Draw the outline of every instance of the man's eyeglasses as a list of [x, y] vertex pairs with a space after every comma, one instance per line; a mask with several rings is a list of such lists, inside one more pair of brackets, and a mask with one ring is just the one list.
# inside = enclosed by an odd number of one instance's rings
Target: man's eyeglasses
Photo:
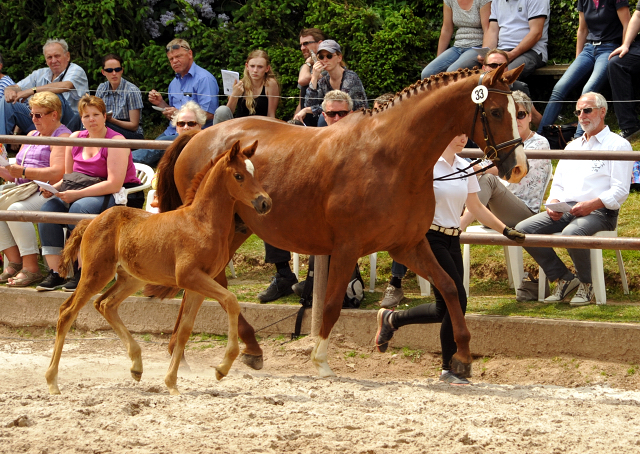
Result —
[[124, 69], [121, 67], [117, 67], [115, 68], [104, 68], [104, 71], [108, 73], [116, 72], [117, 73], [122, 71]]
[[518, 120], [522, 120], [526, 118], [527, 114], [528, 115], [526, 111], [518, 111], [516, 116]]
[[177, 121], [176, 124], [179, 127], [185, 127], [185, 125], [190, 127], [194, 127], [199, 124], [196, 122], [198, 121]]
[[333, 58], [333, 54], [327, 53], [329, 54], [322, 54], [318, 55], [319, 60], [324, 60], [325, 58], [329, 60]]
[[503, 64], [499, 63], [492, 63], [490, 64], [485, 64], [485, 66], [490, 68], [492, 69], [496, 69], [498, 68]]
[[167, 53], [173, 50], [177, 50], [178, 49], [183, 48], [189, 51], [190, 50], [191, 50], [188, 46], [184, 45], [174, 44], [175, 45], [168, 46], [166, 47], [166, 51]]
[[590, 107], [587, 108], [574, 110], [574, 113], [576, 117], [578, 117], [582, 114], [581, 113], [587, 114], [585, 115], [591, 114], [594, 108]]
[[54, 111], [50, 111], [46, 113], [30, 113], [31, 118], [40, 119], [45, 116], [50, 114]]
[[336, 116], [336, 115], [341, 118], [345, 117], [349, 112], [350, 111], [344, 110], [342, 111], [327, 111], [323, 113], [328, 117], [333, 118]]
[[301, 48], [302, 46], [306, 47], [311, 44], [314, 44], [318, 42], [316, 41], [305, 41], [301, 43]]

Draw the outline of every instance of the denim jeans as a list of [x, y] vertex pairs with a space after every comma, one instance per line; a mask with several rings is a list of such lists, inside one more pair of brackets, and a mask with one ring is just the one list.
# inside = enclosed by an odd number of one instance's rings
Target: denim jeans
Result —
[[[560, 232], [564, 235], [572, 235], [591, 236], [600, 231], [610, 231], [616, 229], [618, 214], [618, 210], [609, 210], [602, 207], [586, 216], [577, 217], [565, 212], [558, 221], [553, 221], [545, 211], [522, 221], [516, 225], [516, 229], [526, 234], [550, 234]], [[554, 281], [558, 279], [566, 279], [570, 271], [551, 247], [525, 247], [525, 249], [543, 269], [550, 281]], [[576, 269], [578, 279], [584, 283], [591, 283], [590, 249], [567, 249]], [[570, 205], [575, 205], [573, 201]]]
[[478, 54], [473, 48], [468, 48], [450, 47], [439, 55], [424, 68], [421, 74], [423, 79], [445, 71], [450, 72], [455, 71], [460, 68], [467, 68], [471, 69], [475, 66], [481, 66], [477, 59]]
[[[163, 149], [140, 149], [132, 151], [132, 158], [134, 163], [142, 163], [155, 168], [166, 151]], [[164, 134], [159, 136], [154, 140], [168, 140], [173, 141], [178, 136], [177, 134], [171, 135], [164, 135]]]
[[[618, 46], [612, 43], [608, 43], [595, 46], [587, 42], [581, 52], [554, 87], [549, 102], [545, 110], [537, 133], [541, 133], [544, 126], [553, 124], [562, 108], [562, 103], [553, 101], [561, 101], [565, 100], [569, 93], [574, 87], [589, 77], [582, 90], [583, 94], [589, 92], [599, 92], [601, 88], [607, 80], [608, 55]], [[584, 133], [579, 124], [576, 133], [576, 137], [581, 137]]]
[[[85, 197], [77, 200], [70, 205], [68, 205], [60, 199], [56, 197], [52, 197], [42, 206], [41, 211], [48, 212], [90, 214], [98, 214], [102, 212], [102, 208], [105, 196], [98, 196], [94, 197]], [[64, 234], [63, 229], [66, 227], [70, 232], [76, 225], [70, 225], [43, 223], [39, 223], [38, 226], [42, 247], [42, 255], [59, 255], [64, 246]], [[109, 195], [109, 200], [107, 208], [114, 206], [115, 202], [113, 195]]]
[[640, 124], [635, 109], [636, 103], [630, 101], [635, 99], [634, 88], [634, 83], [637, 79], [640, 72], [640, 41], [635, 41], [631, 45], [628, 53], [622, 59], [618, 56], [613, 57], [609, 62], [608, 71], [612, 93], [614, 110], [620, 127], [623, 130], [633, 131], [640, 128]]
[[[25, 134], [35, 129], [35, 126], [31, 120], [30, 109], [27, 103], [16, 102], [15, 104], [6, 102], [3, 98], [0, 101], [0, 135], [12, 134], [15, 126], [18, 125]], [[78, 114], [74, 112], [66, 100], [62, 95], [57, 94], [62, 104], [62, 112], [61, 123], [65, 125], [72, 131], [76, 131], [80, 129], [80, 120]]]

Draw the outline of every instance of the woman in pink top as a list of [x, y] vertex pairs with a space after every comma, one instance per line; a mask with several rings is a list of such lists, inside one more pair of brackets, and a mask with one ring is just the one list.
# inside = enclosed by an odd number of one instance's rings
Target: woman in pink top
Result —
[[[114, 196], [123, 187], [139, 185], [129, 148], [103, 147], [69, 147], [65, 151], [65, 173], [79, 172], [92, 177], [99, 177], [102, 181], [86, 188], [59, 192], [54, 196], [49, 192], [43, 192], [44, 196], [50, 199], [42, 206], [42, 211], [97, 214], [116, 204]], [[42, 246], [42, 252], [50, 269], [49, 275], [36, 289], [40, 291], [47, 291], [63, 287], [67, 291], [74, 291], [80, 278], [80, 268], [74, 273], [74, 277], [65, 284], [58, 272], [61, 251], [64, 246], [63, 225], [58, 224], [40, 223], [39, 228]], [[73, 133], [70, 138], [124, 139], [123, 136], [106, 127], [106, 107], [102, 99], [87, 95], [79, 101], [78, 108], [82, 122], [86, 130]], [[142, 208], [144, 197], [142, 192], [132, 193], [127, 205]], [[62, 180], [53, 185], [56, 189], [60, 188]], [[73, 229], [74, 225], [69, 225], [68, 229]]]
[[[0, 221], [0, 249], [8, 259], [4, 272], [0, 276], [0, 283], [6, 283], [11, 287], [24, 287], [41, 281], [44, 277], [40, 272], [38, 264], [39, 248], [35, 228], [31, 222], [13, 222]], [[61, 179], [64, 172], [64, 146], [36, 145], [24, 144], [16, 156], [16, 163], [0, 168], [0, 177], [19, 185], [33, 180], [54, 181]], [[28, 134], [29, 136], [52, 137], [69, 137], [71, 131], [60, 122], [62, 114], [62, 106], [58, 96], [50, 92], [39, 92], [29, 97], [29, 105], [32, 119], [36, 129]], [[7, 211], [39, 211], [47, 200], [37, 192], [30, 196], [9, 206]]]

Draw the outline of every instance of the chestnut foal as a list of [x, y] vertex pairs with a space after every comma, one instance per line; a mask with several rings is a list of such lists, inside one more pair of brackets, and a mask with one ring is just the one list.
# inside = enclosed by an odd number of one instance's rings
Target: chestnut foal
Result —
[[[148, 283], [176, 288], [216, 299], [227, 313], [229, 322], [228, 343], [222, 363], [215, 368], [218, 381], [226, 376], [239, 352], [238, 337], [238, 318], [240, 309], [236, 296], [215, 281], [214, 277], [223, 271], [229, 260], [229, 243], [234, 234], [234, 207], [236, 201], [251, 207], [259, 214], [265, 214], [271, 209], [271, 200], [256, 179], [254, 167], [250, 159], [257, 147], [257, 142], [241, 151], [237, 140], [230, 150], [209, 162], [195, 178], [184, 205], [179, 210], [153, 215], [142, 210], [124, 207], [111, 208], [92, 220], [81, 221], [74, 230], [63, 252], [60, 269], [63, 273], [80, 251], [83, 273], [77, 289], [61, 306], [53, 355], [48, 369], [45, 375], [51, 394], [60, 394], [57, 382], [58, 368], [65, 337], [80, 310], [90, 298], [104, 288], [117, 272], [117, 280], [111, 288], [95, 300], [94, 306], [105, 318], [126, 346], [132, 363], [131, 376], [139, 382], [143, 370], [140, 348], [121, 320], [117, 312], [121, 301]], [[171, 394], [179, 394], [176, 384], [179, 363], [203, 298], [195, 298], [198, 303], [184, 307], [178, 330], [177, 342], [165, 380]], [[190, 136], [176, 138], [177, 145]]]

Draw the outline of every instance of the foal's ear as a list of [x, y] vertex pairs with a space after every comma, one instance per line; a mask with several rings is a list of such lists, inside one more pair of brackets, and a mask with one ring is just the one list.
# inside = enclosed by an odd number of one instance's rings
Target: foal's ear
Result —
[[230, 161], [234, 160], [240, 151], [240, 142], [239, 140], [234, 143], [229, 151], [228, 156], [228, 160]]
[[243, 153], [246, 157], [247, 158], [251, 158], [254, 154], [257, 148], [258, 143], [257, 139], [252, 145], [244, 149], [243, 148]]
[[492, 70], [484, 76], [483, 82], [487, 81], [486, 82], [485, 86], [490, 86], [494, 85], [497, 81], [501, 80], [503, 74], [508, 65], [505, 61], [501, 66], [494, 70]]
[[523, 64], [518, 67], [512, 70], [508, 71], [504, 73], [504, 77], [506, 80], [508, 85], [510, 85], [517, 80], [519, 76], [524, 69], [525, 65]]

